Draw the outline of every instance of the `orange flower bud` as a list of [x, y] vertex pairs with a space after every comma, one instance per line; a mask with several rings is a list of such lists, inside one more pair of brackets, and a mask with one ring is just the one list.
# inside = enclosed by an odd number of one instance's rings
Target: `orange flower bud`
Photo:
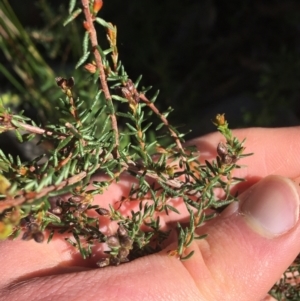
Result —
[[93, 7], [93, 13], [96, 15], [102, 7], [103, 5], [103, 1], [101, 0], [94, 0]]
[[18, 173], [23, 176], [27, 174], [28, 168], [24, 166], [22, 166], [18, 169]]
[[212, 122], [217, 126], [222, 126], [226, 124], [225, 115], [226, 114], [219, 114], [214, 118], [216, 119]]
[[90, 63], [89, 63], [85, 65], [84, 68], [85, 70], [93, 74], [95, 73], [97, 69], [95, 65]]

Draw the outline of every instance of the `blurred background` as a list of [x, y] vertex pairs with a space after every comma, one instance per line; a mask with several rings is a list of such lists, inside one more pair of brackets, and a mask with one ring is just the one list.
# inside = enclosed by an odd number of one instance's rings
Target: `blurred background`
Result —
[[[133, 0], [129, 1], [111, 0], [104, 0], [104, 5], [98, 16], [116, 25], [118, 29], [118, 46], [120, 57], [131, 79], [135, 80], [139, 75], [143, 74], [142, 84], [146, 86], [150, 85], [161, 91], [157, 104], [162, 111], [171, 106], [175, 109], [168, 117], [173, 124], [182, 126], [181, 131], [189, 132], [186, 139], [214, 131], [211, 121], [217, 113], [224, 113], [232, 128], [255, 126], [270, 127], [300, 125], [300, 0], [277, 1], [273, 0], [188, 0], [184, 1], [166, 0]], [[93, 93], [87, 73], [80, 70], [74, 71], [74, 67], [82, 54], [82, 36], [84, 31], [81, 21], [76, 21], [65, 27], [61, 25], [67, 17], [69, 1], [53, 0], [20, 1], [16, 0], [1, 0], [0, 5], [0, 94], [4, 102], [18, 109], [24, 109], [26, 114], [42, 123], [54, 117], [53, 104], [57, 98], [61, 97], [61, 91], [57, 88], [54, 80], [56, 76], [75, 76], [79, 97], [88, 97], [89, 93]], [[106, 46], [105, 29], [99, 26], [99, 38]]]

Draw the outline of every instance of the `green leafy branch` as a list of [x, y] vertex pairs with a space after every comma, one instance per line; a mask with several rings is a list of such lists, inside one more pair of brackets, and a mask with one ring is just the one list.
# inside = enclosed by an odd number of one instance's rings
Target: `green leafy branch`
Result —
[[[217, 158], [210, 162], [200, 163], [198, 151], [193, 147], [184, 147], [184, 134], [169, 123], [168, 119], [171, 109], [161, 113], [155, 103], [159, 93], [148, 96], [150, 88], [140, 88], [141, 77], [134, 82], [128, 76], [122, 63], [118, 60], [117, 37], [116, 27], [96, 16], [102, 5], [102, 1], [96, 0], [92, 1], [82, 0], [82, 8], [75, 9], [76, 1], [72, 0], [69, 7], [69, 16], [65, 22], [66, 26], [81, 15], [85, 18], [83, 25], [86, 31], [83, 40], [83, 53], [75, 67], [82, 67], [90, 74], [90, 84], [99, 86], [94, 96], [88, 95], [88, 100], [76, 96], [76, 84], [74, 78], [55, 77], [56, 82], [65, 97], [58, 99], [55, 105], [58, 113], [56, 120], [42, 127], [20, 113], [16, 115], [2, 105], [0, 112], [0, 131], [14, 131], [20, 142], [27, 141], [38, 138], [40, 143], [49, 145], [46, 153], [30, 161], [24, 162], [4, 152], [0, 152], [1, 179], [0, 226], [2, 238], [15, 237], [21, 232], [24, 240], [33, 239], [38, 242], [42, 242], [46, 234], [49, 242], [56, 233], [66, 233], [65, 239], [86, 258], [91, 256], [95, 245], [106, 244], [110, 249], [104, 258], [99, 258], [98, 266], [116, 265], [161, 250], [166, 239], [171, 231], [178, 231], [178, 246], [176, 250], [168, 251], [170, 255], [176, 256], [183, 260], [188, 259], [194, 252], [189, 250], [194, 239], [202, 239], [206, 236], [195, 237], [195, 231], [207, 220], [214, 217], [215, 213], [207, 214], [207, 209], [214, 209], [228, 204], [236, 200], [236, 195], [231, 194], [232, 185], [244, 180], [234, 177], [233, 172], [239, 159], [245, 156], [243, 144], [233, 136], [223, 115], [218, 115], [215, 121], [217, 128], [226, 139], [217, 146]], [[103, 193], [112, 183], [117, 182], [126, 171], [138, 180], [131, 188], [129, 193], [107, 208], [93, 203], [94, 195]], [[180, 213], [177, 208], [183, 201], [190, 215], [189, 226], [179, 223], [177, 229], [166, 230], [161, 227], [161, 214]], [[97, 214], [110, 221], [117, 221], [118, 231], [112, 235], [101, 232]], [[107, 29], [108, 48], [104, 50], [98, 45], [95, 23], [99, 24]], [[154, 129], [153, 116], [159, 121], [155, 129], [164, 135], [150, 142], [148, 132]], [[139, 203], [137, 208], [126, 214], [126, 205], [133, 202]], [[104, 175], [102, 181], [94, 181], [92, 177], [96, 173]], [[215, 190], [223, 190], [223, 195], [217, 196]], [[125, 124], [126, 129], [119, 130]]]

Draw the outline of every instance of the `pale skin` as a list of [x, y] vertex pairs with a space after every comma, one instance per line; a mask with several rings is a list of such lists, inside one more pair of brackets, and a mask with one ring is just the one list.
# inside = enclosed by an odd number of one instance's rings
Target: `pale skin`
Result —
[[[84, 261], [68, 247], [64, 241], [58, 238], [49, 243], [38, 244], [33, 241], [5, 241], [0, 243], [1, 262], [0, 285], [0, 300], [32, 300], [61, 300], [121, 300], [125, 301], [144, 300], [154, 301], [165, 300], [228, 300], [249, 301], [262, 300], [272, 286], [290, 264], [300, 251], [300, 221], [292, 229], [279, 237], [267, 238], [258, 234], [249, 227], [242, 216], [238, 214], [230, 215], [222, 214], [202, 228], [199, 233], [208, 233], [207, 239], [195, 242], [190, 248], [196, 252], [190, 260], [183, 262], [167, 255], [167, 250], [176, 248], [176, 238], [160, 253], [138, 259], [120, 266], [97, 269], [91, 267], [96, 260]], [[300, 176], [300, 127], [276, 129], [252, 129], [238, 130], [233, 133], [240, 139], [246, 138], [246, 152], [254, 152], [255, 156], [247, 157], [238, 163], [248, 165], [237, 174], [247, 178], [247, 183], [239, 188], [240, 192], [246, 191], [249, 187], [261, 179], [271, 174], [275, 174], [294, 179]], [[215, 133], [194, 140], [191, 144], [196, 144], [205, 159], [215, 155], [216, 146], [222, 139], [221, 134]], [[114, 184], [105, 195], [97, 197], [96, 202], [115, 202], [130, 185], [130, 178], [125, 178], [121, 184]], [[170, 220], [176, 221], [178, 215], [171, 215]]]

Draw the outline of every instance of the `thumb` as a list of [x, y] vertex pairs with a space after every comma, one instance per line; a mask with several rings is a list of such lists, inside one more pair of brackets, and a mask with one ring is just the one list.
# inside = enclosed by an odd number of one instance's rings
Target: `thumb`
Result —
[[[184, 263], [196, 281], [200, 291], [207, 295], [207, 300], [261, 300], [299, 253], [300, 247], [299, 199], [300, 191], [299, 186], [289, 179], [278, 176], [268, 176], [253, 186], [241, 195], [239, 203], [233, 203], [216, 219], [207, 224], [200, 232], [205, 231], [208, 235], [207, 239], [199, 242], [200, 253], [195, 258]], [[211, 284], [207, 285], [207, 278], [212, 278]], [[203, 264], [205, 265], [207, 274], [203, 270]]]

